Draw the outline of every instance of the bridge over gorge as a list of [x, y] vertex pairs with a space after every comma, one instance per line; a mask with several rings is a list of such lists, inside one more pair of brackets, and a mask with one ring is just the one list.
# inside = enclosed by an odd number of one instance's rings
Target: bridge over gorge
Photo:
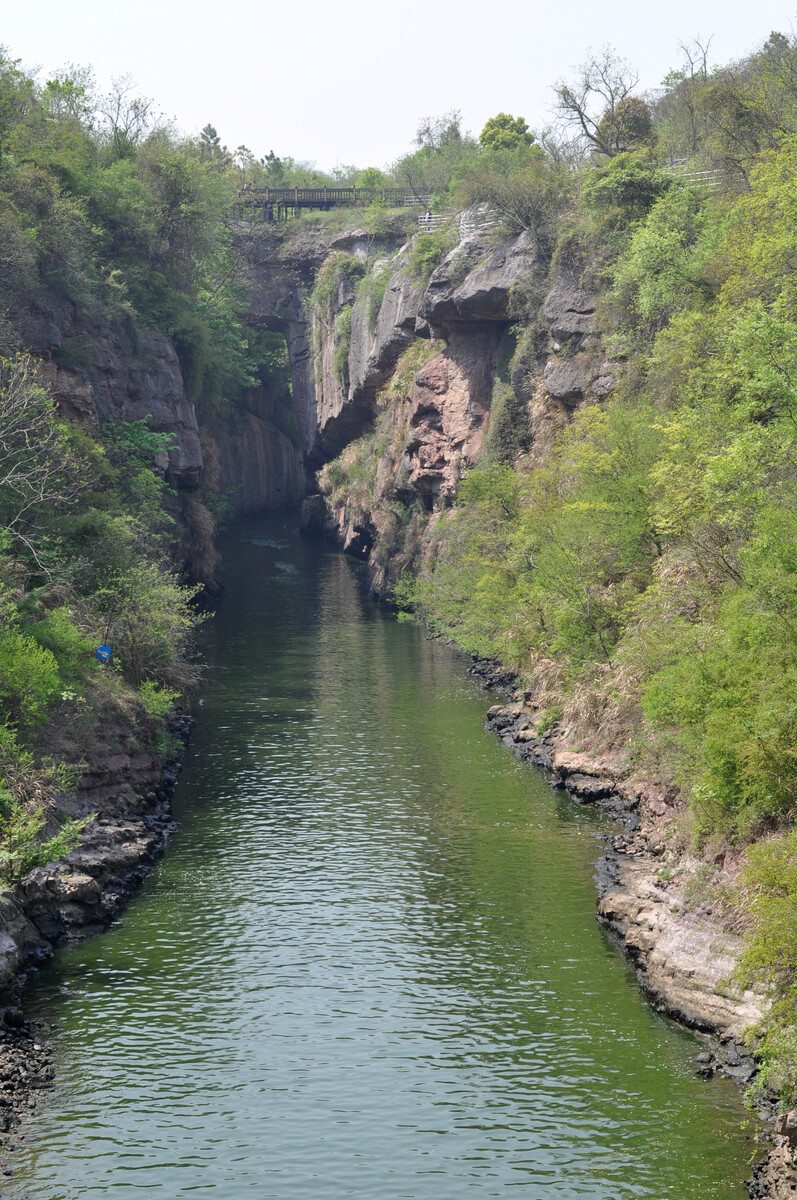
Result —
[[337, 188], [326, 187], [304, 188], [258, 188], [245, 185], [239, 193], [238, 200], [242, 219], [248, 214], [270, 221], [284, 219], [291, 215], [297, 215], [303, 209], [326, 210], [337, 207], [359, 207], [382, 202], [392, 208], [403, 207], [427, 209], [431, 202], [431, 193], [419, 193], [407, 188], [363, 188], [354, 186]]

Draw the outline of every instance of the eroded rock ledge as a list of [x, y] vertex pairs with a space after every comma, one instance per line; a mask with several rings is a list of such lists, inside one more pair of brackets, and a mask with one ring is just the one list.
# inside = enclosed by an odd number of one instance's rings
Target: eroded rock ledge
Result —
[[747, 1182], [751, 1200], [792, 1200], [797, 1190], [797, 1109], [778, 1117], [775, 1123], [774, 1144], [764, 1160], [755, 1166], [751, 1179]]

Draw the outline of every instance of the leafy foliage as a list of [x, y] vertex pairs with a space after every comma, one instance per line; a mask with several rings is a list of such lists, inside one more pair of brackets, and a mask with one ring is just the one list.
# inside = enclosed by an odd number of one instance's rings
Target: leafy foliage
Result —
[[797, 1096], [797, 1036], [794, 1025], [795, 1006], [797, 1002], [797, 831], [791, 830], [785, 836], [769, 839], [750, 849], [744, 883], [749, 895], [749, 909], [753, 922], [753, 929], [738, 969], [738, 980], [743, 985], [764, 982], [774, 1002], [761, 1024], [753, 1033], [764, 1065], [755, 1086], [762, 1089], [768, 1086], [780, 1093], [784, 1105], [793, 1105]]
[[14, 796], [0, 783], [0, 882], [7, 887], [20, 880], [36, 867], [60, 859], [78, 843], [81, 830], [89, 823], [91, 817], [65, 821], [56, 835], [43, 840], [39, 837], [46, 824], [46, 813], [40, 806], [30, 807]]
[[491, 151], [512, 150], [524, 146], [530, 146], [535, 140], [535, 136], [528, 128], [527, 122], [521, 117], [514, 117], [508, 114], [501, 112], [487, 121], [479, 136], [479, 141], [483, 150]]
[[548, 155], [538, 146], [520, 144], [514, 149], [499, 149], [482, 156], [463, 179], [457, 191], [457, 200], [465, 206], [484, 203], [501, 215], [508, 232], [515, 234], [525, 230], [531, 233], [543, 255], [549, 258], [553, 248], [557, 220], [573, 192], [573, 178], [564, 166]]
[[452, 190], [474, 163], [479, 153], [478, 143], [461, 129], [461, 114], [456, 111], [450, 111], [437, 118], [428, 118], [419, 125], [416, 137], [417, 150], [398, 159], [390, 171], [399, 185], [409, 187], [424, 203], [429, 195], [433, 195], [441, 206], [447, 207]]
[[413, 241], [409, 264], [411, 276], [417, 281], [427, 281], [435, 269], [440, 265], [447, 254], [455, 244], [455, 234], [450, 226], [445, 225], [434, 231], [419, 233]]
[[[129, 690], [143, 685], [142, 711], [161, 720], [177, 693], [192, 685], [198, 674], [190, 655], [197, 618], [189, 605], [195, 590], [182, 587], [167, 565], [164, 533], [170, 523], [160, 504], [166, 487], [158, 463], [172, 440], [150, 430], [145, 420], [107, 427], [101, 443], [55, 419], [54, 406], [30, 357], [0, 359], [0, 729], [0, 879], [9, 884], [34, 866], [64, 854], [76, 841], [83, 823], [66, 821], [52, 837], [39, 836], [53, 818], [41, 776], [51, 769], [35, 755], [50, 717], [72, 703], [82, 707], [89, 722], [102, 712], [101, 695], [116, 686]], [[112, 643], [112, 663], [104, 676], [93, 654], [98, 642]], [[41, 777], [31, 789], [31, 774]]]

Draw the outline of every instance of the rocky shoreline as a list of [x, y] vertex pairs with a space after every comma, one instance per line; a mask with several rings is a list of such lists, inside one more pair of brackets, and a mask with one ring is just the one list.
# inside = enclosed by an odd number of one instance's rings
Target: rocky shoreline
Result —
[[[635, 970], [641, 990], [655, 1009], [698, 1034], [705, 1047], [695, 1058], [695, 1072], [705, 1078], [721, 1072], [745, 1089], [758, 1068], [744, 1041], [744, 1030], [761, 1018], [763, 999], [756, 991], [733, 992], [726, 983], [742, 947], [741, 938], [726, 927], [708, 902], [689, 903], [664, 863], [664, 828], [673, 803], [656, 783], [629, 775], [608, 757], [596, 758], [567, 748], [565, 733], [555, 724], [542, 730], [541, 717], [526, 694], [516, 691], [514, 677], [497, 663], [477, 659], [469, 670], [485, 687], [501, 692], [507, 702], [491, 706], [484, 726], [521, 760], [548, 773], [552, 787], [564, 789], [578, 803], [595, 805], [626, 827], [626, 833], [612, 838], [596, 867], [599, 921], [609, 931]], [[797, 1112], [779, 1116], [774, 1122], [770, 1148], [746, 1182], [751, 1200], [784, 1200], [797, 1194]], [[772, 1122], [775, 1107], [762, 1100], [757, 1114], [764, 1122]]]
[[[45, 1023], [28, 1021], [19, 1005], [28, 974], [48, 960], [57, 947], [98, 933], [116, 918], [162, 854], [175, 827], [171, 819], [171, 797], [182, 766], [176, 757], [146, 752], [132, 736], [127, 745], [116, 729], [106, 745], [97, 747], [87, 771], [80, 780], [72, 806], [75, 811], [97, 812], [97, 818], [84, 832], [80, 845], [59, 861], [36, 869], [0, 899], [0, 1149], [7, 1153], [1, 1174], [11, 1175], [14, 1169], [7, 1156], [25, 1135], [19, 1132], [20, 1120], [34, 1109], [52, 1085], [56, 1072]], [[184, 710], [174, 711], [168, 729], [175, 743], [187, 743], [193, 720]]]

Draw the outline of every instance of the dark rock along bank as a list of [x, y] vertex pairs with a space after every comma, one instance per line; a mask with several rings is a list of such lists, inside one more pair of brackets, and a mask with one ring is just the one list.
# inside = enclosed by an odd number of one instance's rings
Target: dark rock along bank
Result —
[[[55, 1069], [45, 1026], [27, 1021], [17, 1002], [29, 971], [43, 965], [56, 946], [97, 933], [115, 919], [164, 850], [174, 829], [170, 814], [170, 800], [181, 766], [175, 757], [167, 761], [139, 750], [99, 746], [77, 790], [76, 808], [100, 814], [86, 830], [80, 844], [62, 860], [34, 870], [0, 901], [0, 1094], [0, 1146], [9, 1151], [17, 1144], [19, 1120], [33, 1109], [53, 1082]], [[194, 720], [184, 711], [175, 712], [169, 724], [174, 739], [186, 743]]]

